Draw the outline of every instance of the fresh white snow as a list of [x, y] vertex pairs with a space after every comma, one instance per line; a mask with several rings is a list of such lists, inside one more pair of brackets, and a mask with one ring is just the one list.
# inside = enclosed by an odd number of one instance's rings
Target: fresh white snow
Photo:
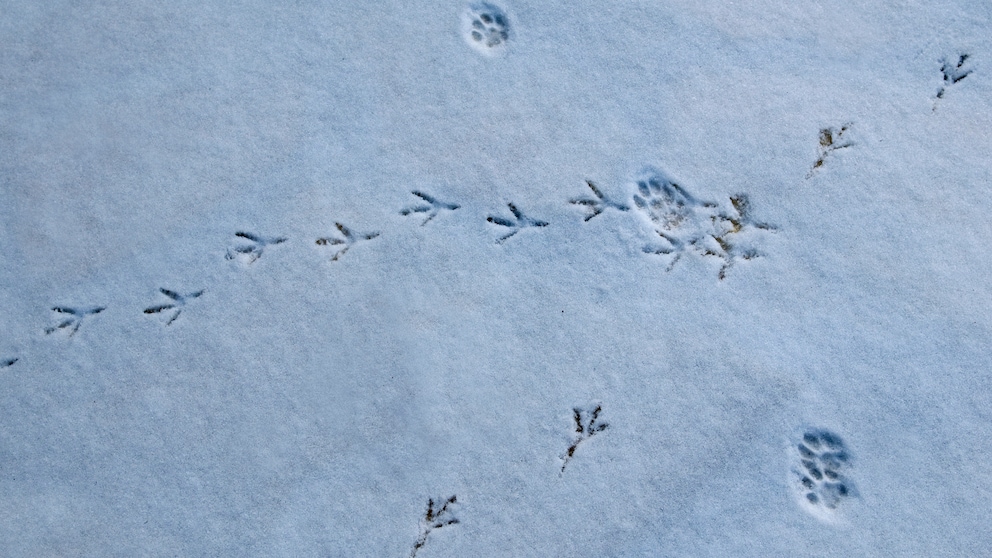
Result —
[[982, 556], [992, 548], [992, 351], [992, 96], [992, 5], [975, 1], [602, 2], [32, 2], [6, 0], [0, 6], [0, 543], [7, 556], [941, 556]]

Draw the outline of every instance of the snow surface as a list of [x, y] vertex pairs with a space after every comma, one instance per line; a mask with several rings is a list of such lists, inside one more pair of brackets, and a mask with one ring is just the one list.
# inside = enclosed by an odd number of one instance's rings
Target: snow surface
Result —
[[[992, 549], [992, 389], [990, 385], [992, 198], [992, 5], [986, 2], [766, 1], [571, 2], [42, 2], [6, 0], [0, 5], [0, 543], [6, 556], [704, 556], [980, 556]], [[833, 508], [804, 501], [802, 439], [825, 433], [843, 446], [846, 491]], [[472, 20], [500, 12], [507, 38], [489, 50], [471, 39]], [[845, 127], [842, 146], [821, 146], [821, 131]], [[745, 217], [730, 199], [743, 193], [751, 205]], [[501, 37], [494, 19], [485, 36]]]

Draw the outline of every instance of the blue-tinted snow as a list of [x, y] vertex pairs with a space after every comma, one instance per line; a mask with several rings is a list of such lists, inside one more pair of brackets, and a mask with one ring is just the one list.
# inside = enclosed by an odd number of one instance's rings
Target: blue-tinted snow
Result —
[[[7, 2], [0, 11], [0, 526], [3, 551], [10, 556], [408, 556], [423, 531], [427, 502], [457, 495], [453, 524], [431, 530], [417, 556], [759, 556], [980, 555], [989, 548], [992, 434], [990, 224], [992, 11], [981, 3], [723, 2], [388, 3], [137, 3]], [[694, 213], [701, 240], [668, 269], [672, 254], [647, 253], [674, 213], [637, 211], [637, 181], [653, 168], [665, 174], [713, 214]], [[838, 471], [852, 487], [834, 510], [804, 502], [801, 442], [807, 433], [838, 435], [849, 458]], [[775, 229], [751, 232], [759, 257], [737, 260], [719, 280], [721, 245], [739, 193], [747, 194], [754, 219]], [[562, 472], [563, 456], [577, 438], [573, 413], [599, 404], [609, 428], [582, 441]], [[504, 14], [507, 37], [490, 56], [468, 34], [482, 14]], [[850, 147], [835, 150], [815, 169], [821, 129], [849, 125]], [[166, 303], [160, 290], [196, 293], [173, 323], [142, 310]], [[592, 219], [570, 200], [593, 196], [586, 180], [629, 210], [609, 209]], [[413, 190], [459, 206], [424, 223]], [[941, 65], [966, 53], [973, 73], [948, 86]], [[549, 224], [525, 228], [497, 245], [515, 214]], [[69, 309], [107, 308], [61, 329]], [[500, 36], [496, 20], [485, 24], [486, 41]]]

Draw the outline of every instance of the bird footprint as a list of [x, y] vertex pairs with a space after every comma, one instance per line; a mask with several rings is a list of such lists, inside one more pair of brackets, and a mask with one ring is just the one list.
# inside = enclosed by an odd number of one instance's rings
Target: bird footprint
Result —
[[284, 237], [263, 237], [254, 234], [243, 232], [236, 232], [235, 236], [249, 241], [251, 244], [244, 244], [229, 248], [225, 259], [232, 260], [239, 257], [245, 260], [247, 264], [252, 264], [262, 256], [265, 246], [281, 244], [288, 239]]
[[503, 227], [509, 228], [510, 232], [496, 240], [496, 244], [501, 244], [518, 233], [524, 228], [533, 227], [546, 227], [550, 223], [528, 217], [513, 204], [508, 202], [508, 206], [514, 216], [513, 220], [503, 218], [495, 216], [488, 216], [487, 221]]
[[188, 300], [197, 298], [202, 295], [205, 291], [201, 290], [183, 295], [167, 289], [160, 288], [159, 291], [173, 302], [154, 306], [145, 309], [143, 313], [150, 314], [166, 313], [169, 317], [165, 325], [170, 325], [177, 319]]
[[421, 224], [421, 226], [425, 225], [439, 214], [440, 210], [457, 210], [461, 205], [440, 201], [428, 194], [418, 191], [413, 191], [412, 194], [422, 199], [428, 205], [418, 205], [403, 209], [400, 213], [405, 216], [416, 213], [426, 213], [427, 217]]
[[364, 233], [356, 233], [337, 221], [335, 226], [344, 238], [323, 237], [316, 240], [316, 244], [320, 246], [330, 245], [335, 246], [342, 246], [344, 247], [337, 251], [331, 259], [331, 261], [336, 261], [346, 253], [352, 246], [361, 241], [374, 239], [379, 236], [380, 232]]
[[60, 306], [52, 307], [52, 311], [58, 313], [64, 317], [55, 325], [45, 329], [45, 334], [51, 334], [60, 330], [67, 330], [70, 337], [74, 335], [80, 328], [84, 319], [88, 316], [98, 314], [107, 308], [105, 307], [75, 308]]
[[594, 198], [577, 198], [569, 201], [572, 204], [585, 206], [588, 211], [584, 221], [587, 222], [601, 213], [607, 208], [611, 208], [625, 212], [631, 209], [626, 205], [615, 202], [605, 196], [593, 182], [587, 180], [586, 183], [596, 197]]

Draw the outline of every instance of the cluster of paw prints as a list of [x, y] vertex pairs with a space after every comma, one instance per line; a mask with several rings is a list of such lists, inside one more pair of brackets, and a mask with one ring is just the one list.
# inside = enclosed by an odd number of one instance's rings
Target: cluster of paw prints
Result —
[[[609, 210], [639, 213], [657, 240], [641, 248], [644, 253], [668, 258], [668, 272], [687, 252], [723, 260], [718, 276], [723, 281], [728, 270], [736, 261], [756, 258], [760, 255], [750, 244], [754, 235], [745, 234], [756, 231], [775, 231], [774, 227], [752, 220], [748, 198], [743, 194], [733, 195], [723, 209], [714, 202], [701, 202], [659, 171], [652, 170], [637, 182], [637, 191], [630, 202], [619, 202], [608, 196], [591, 181], [585, 182], [594, 197], [572, 198], [569, 203], [583, 207], [585, 223]], [[236, 231], [233, 244], [227, 250], [226, 259], [252, 265], [271, 249], [288, 242], [285, 236], [268, 236], [246, 231]], [[514, 203], [507, 203], [509, 214], [491, 214], [486, 219], [499, 233], [494, 242], [501, 245], [525, 231], [539, 230], [552, 225], [547, 221], [530, 216]], [[330, 253], [330, 261], [336, 262], [356, 247], [379, 237], [379, 231], [358, 231], [335, 221], [335, 233], [316, 239], [315, 245]], [[105, 306], [75, 306], [62, 305], [51, 307], [55, 323], [44, 330], [48, 335], [60, 332], [72, 337], [94, 316], [107, 310]], [[189, 303], [203, 296], [204, 289], [184, 293], [160, 287], [157, 291], [167, 299], [144, 309], [145, 314], [160, 316], [167, 327], [174, 323]], [[422, 227], [443, 213], [459, 211], [461, 204], [439, 199], [426, 192], [415, 190], [411, 193], [420, 201], [401, 210], [400, 215], [423, 215]], [[10, 367], [19, 361], [19, 357], [0, 358], [0, 368]]]
[[828, 516], [836, 512], [843, 502], [853, 494], [854, 488], [852, 482], [846, 474], [850, 463], [850, 454], [840, 437], [826, 430], [810, 430], [803, 435], [802, 439], [796, 446], [798, 462], [793, 471], [796, 478], [796, 486], [802, 505], [818, 516]]
[[775, 231], [775, 227], [752, 219], [749, 198], [744, 194], [731, 195], [729, 208], [721, 208], [717, 203], [698, 200], [679, 185], [656, 171], [637, 182], [638, 193], [633, 196], [634, 207], [651, 223], [660, 241], [642, 248], [645, 253], [668, 256], [670, 270], [684, 254], [694, 252], [702, 256], [713, 257], [723, 261], [718, 276], [722, 281], [731, 267], [737, 260], [748, 260], [759, 257], [759, 253], [749, 242], [756, 231]]
[[642, 252], [667, 258], [667, 271], [671, 271], [676, 263], [687, 254], [694, 253], [703, 257], [711, 257], [723, 261], [717, 277], [721, 280], [725, 279], [728, 271], [737, 261], [757, 258], [761, 255], [754, 245], [762, 231], [775, 232], [776, 227], [757, 221], [752, 217], [750, 200], [746, 194], [737, 194], [730, 197], [729, 205], [699, 200], [659, 170], [647, 168], [636, 183], [637, 189], [629, 204], [610, 198], [589, 180], [587, 185], [595, 197], [571, 199], [570, 203], [586, 207], [586, 222], [610, 209], [620, 212], [634, 211], [651, 230], [652, 241], [641, 248]]
[[[620, 202], [608, 196], [590, 180], [585, 183], [595, 197], [573, 198], [568, 203], [585, 208], [585, 223], [609, 210], [626, 213], [632, 210], [647, 224], [652, 240], [650, 244], [642, 246], [641, 252], [668, 257], [668, 271], [686, 254], [692, 253], [721, 260], [723, 264], [717, 276], [723, 280], [731, 266], [737, 261], [757, 258], [760, 254], [753, 245], [760, 231], [776, 231], [776, 227], [754, 220], [749, 199], [744, 193], [730, 196], [728, 205], [701, 201], [659, 171], [649, 168], [636, 183], [637, 189], [630, 202]], [[502, 244], [525, 230], [546, 228], [552, 223], [528, 215], [515, 203], [507, 203], [510, 215], [489, 215], [486, 220], [503, 232], [494, 243]], [[246, 232], [238, 232], [234, 235], [244, 243], [229, 249], [227, 257], [251, 264], [261, 257], [267, 247], [286, 242], [286, 237], [266, 237]], [[357, 232], [341, 223], [334, 223], [339, 235], [316, 239], [316, 245], [333, 249], [332, 261], [337, 261], [355, 245], [380, 237], [380, 232]], [[442, 200], [426, 192], [414, 190], [412, 194], [420, 200], [417, 204], [401, 209], [401, 215], [425, 215], [421, 225], [426, 225], [443, 212], [452, 212], [462, 208], [459, 203]]]
[[[839, 436], [825, 429], [812, 429], [806, 431], [799, 442], [795, 445], [798, 464], [793, 471], [797, 479], [798, 493], [801, 505], [814, 516], [829, 521], [833, 518], [845, 500], [853, 495], [853, 484], [847, 474], [851, 458], [849, 452]], [[601, 420], [602, 404], [592, 403], [588, 407], [573, 407], [574, 434], [566, 451], [560, 457], [562, 461], [560, 472], [563, 476], [567, 466], [575, 456], [581, 444], [598, 434], [607, 430], [610, 424]], [[415, 558], [419, 550], [425, 546], [432, 531], [461, 522], [453, 516], [452, 507], [457, 501], [455, 496], [445, 499], [429, 499], [427, 509], [421, 520], [421, 533], [413, 547], [411, 558]]]
[[491, 55], [503, 52], [510, 37], [510, 29], [508, 17], [504, 11], [498, 7], [487, 3], [481, 3], [470, 6], [463, 15], [463, 34], [468, 44], [481, 53]]

